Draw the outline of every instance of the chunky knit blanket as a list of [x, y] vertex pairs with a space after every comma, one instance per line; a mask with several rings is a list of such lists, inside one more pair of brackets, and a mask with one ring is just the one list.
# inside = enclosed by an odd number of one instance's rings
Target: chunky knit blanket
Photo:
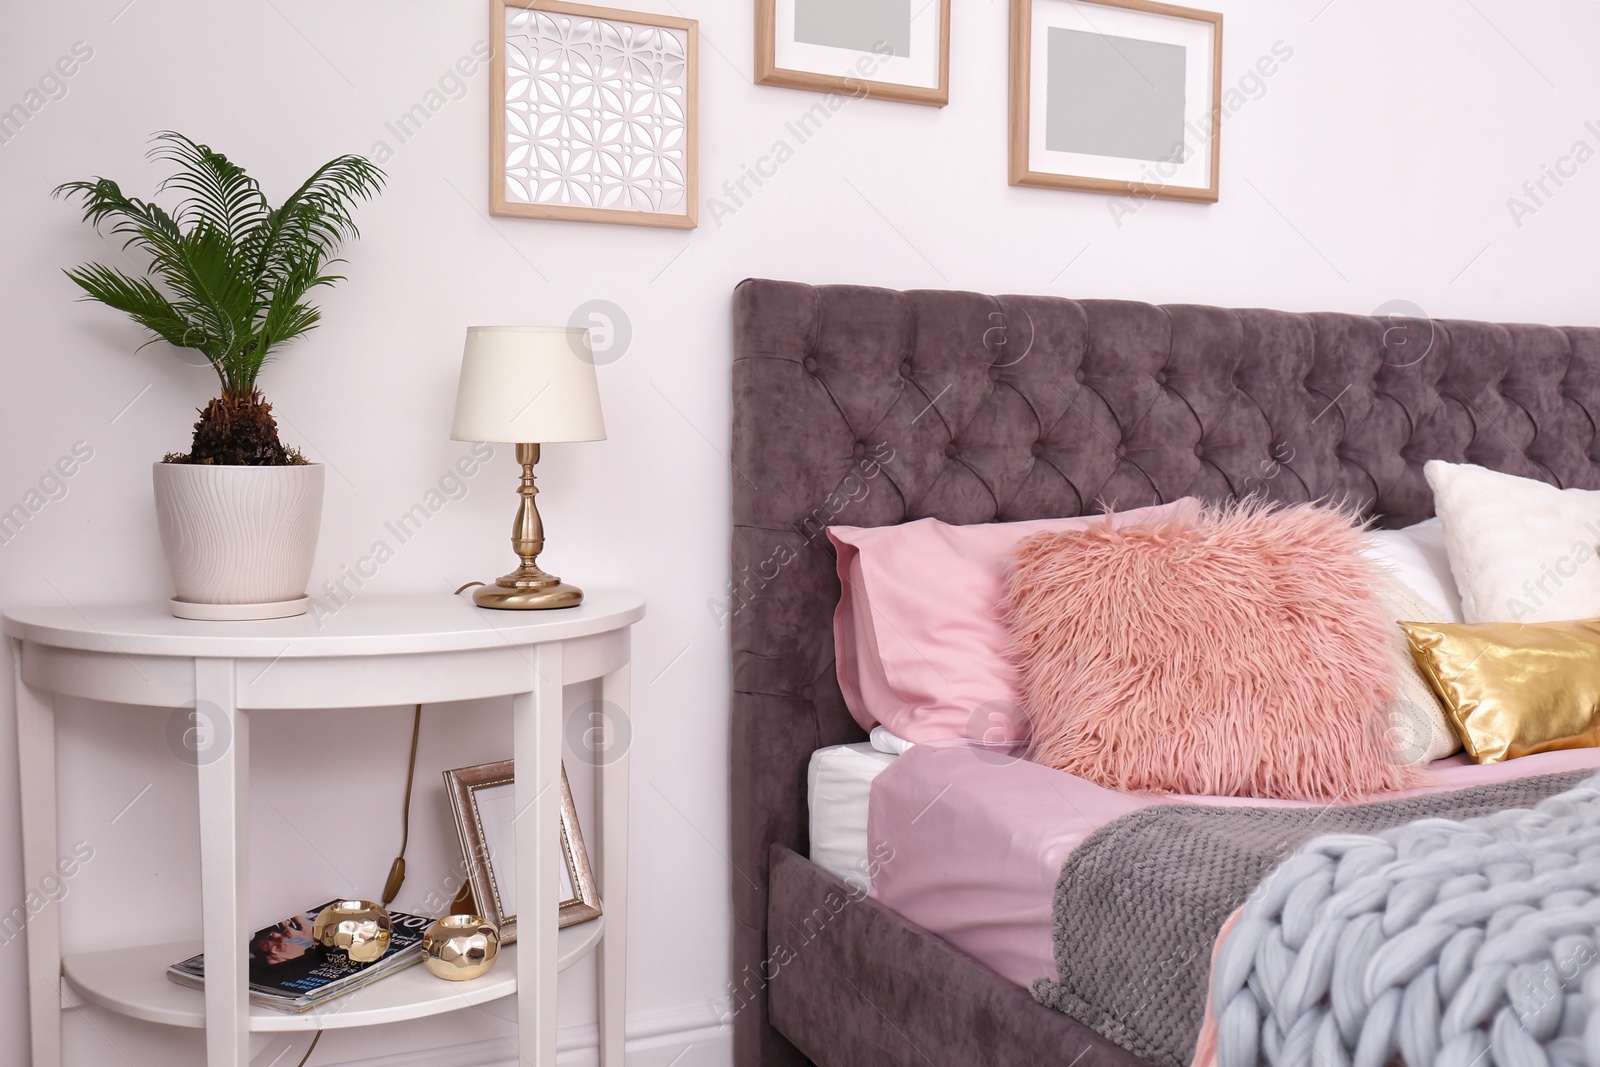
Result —
[[[1507, 809], [1526, 808], [1578, 784], [1593, 772], [1584, 771], [1366, 804], [1312, 808], [1233, 808], [1165, 804], [1142, 809], [1100, 828], [1069, 855], [1057, 884], [1052, 916], [1059, 981], [1039, 979], [1031, 987], [1035, 1000], [1066, 1013], [1156, 1067], [1188, 1067], [1204, 1013], [1211, 949], [1221, 926], [1272, 870], [1307, 842], [1323, 834], [1373, 834], [1424, 819], [1472, 819]], [[1228, 1028], [1248, 1023], [1248, 997], [1290, 973], [1278, 944], [1302, 946], [1300, 926], [1284, 927], [1283, 941], [1261, 935], [1247, 944], [1265, 948], [1265, 975], [1253, 970], [1227, 987], [1231, 994], [1216, 1001]], [[1255, 1045], [1238, 1045], [1230, 1036], [1230, 1058], [1221, 1067], [1253, 1066]], [[1314, 1057], [1306, 1052], [1307, 1067], [1345, 1067], [1349, 1061]], [[1273, 884], [1280, 893], [1292, 890], [1301, 867]], [[1296, 917], [1317, 900], [1294, 895]], [[1297, 1008], [1306, 997], [1297, 985], [1291, 992]], [[1248, 943], [1231, 934], [1223, 949]], [[1397, 909], [1406, 906], [1408, 888], [1397, 895]], [[1600, 865], [1590, 877], [1600, 893]], [[1424, 1061], [1407, 1058], [1408, 1067], [1424, 1067]], [[1260, 1048], [1275, 1049], [1273, 1041], [1261, 1039]], [[1242, 946], [1238, 955], [1256, 956]]]
[[1310, 842], [1264, 881], [1219, 949], [1211, 987], [1218, 1024], [1218, 1067], [1255, 1067], [1258, 1062], [1299, 1067], [1385, 1067], [1397, 1053], [1407, 1067], [1540, 1067], [1600, 1064], [1600, 897], [1600, 780], [1600, 774], [1531, 808], [1503, 811], [1462, 822], [1428, 818], [1370, 836], [1332, 835]]

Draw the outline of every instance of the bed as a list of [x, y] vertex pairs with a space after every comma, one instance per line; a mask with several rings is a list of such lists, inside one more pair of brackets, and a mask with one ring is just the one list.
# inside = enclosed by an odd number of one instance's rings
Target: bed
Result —
[[807, 767], [815, 749], [866, 740], [844, 705], [835, 676], [832, 615], [840, 591], [826, 525], [880, 526], [928, 516], [959, 524], [1064, 516], [1171, 501], [1187, 494], [1214, 501], [1255, 492], [1283, 502], [1344, 498], [1386, 526], [1406, 526], [1432, 514], [1421, 464], [1435, 457], [1584, 488], [1600, 488], [1600, 330], [1227, 309], [746, 280], [735, 292], [732, 436], [733, 558], [726, 616], [732, 640], [733, 983], [728, 992], [740, 1067], [762, 1064], [1052, 1064], [1106, 1067], [1142, 1061], [808, 860]]

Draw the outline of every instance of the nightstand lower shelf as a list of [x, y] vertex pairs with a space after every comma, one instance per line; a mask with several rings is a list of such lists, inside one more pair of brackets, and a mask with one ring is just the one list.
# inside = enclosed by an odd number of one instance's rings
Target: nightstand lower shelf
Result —
[[[486, 976], [466, 982], [450, 982], [433, 977], [420, 963], [329, 1002], [325, 1007], [300, 1014], [285, 1013], [251, 1005], [248, 1029], [261, 1033], [357, 1027], [396, 1022], [462, 1009], [516, 993], [517, 946], [503, 947], [496, 965]], [[82, 1000], [133, 1018], [168, 1025], [196, 1028], [206, 1025], [203, 992], [170, 982], [165, 968], [202, 950], [198, 940], [64, 956], [62, 966], [64, 976]], [[590, 951], [601, 938], [605, 916], [559, 931], [557, 969], [566, 969]]]

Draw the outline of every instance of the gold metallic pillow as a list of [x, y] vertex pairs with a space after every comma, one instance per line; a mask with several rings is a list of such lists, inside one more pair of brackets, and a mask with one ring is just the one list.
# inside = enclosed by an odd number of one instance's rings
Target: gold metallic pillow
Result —
[[1492, 763], [1545, 751], [1600, 746], [1600, 619], [1536, 624], [1498, 623], [1469, 624], [1401, 622], [1417, 665], [1439, 697], [1470, 755], [1479, 763]]

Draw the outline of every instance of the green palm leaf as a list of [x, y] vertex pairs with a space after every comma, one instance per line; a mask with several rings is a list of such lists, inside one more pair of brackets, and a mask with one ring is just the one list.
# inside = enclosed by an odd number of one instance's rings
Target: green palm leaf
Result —
[[234, 244], [241, 245], [248, 234], [270, 215], [271, 209], [255, 180], [221, 154], [178, 133], [167, 131], [155, 135], [156, 144], [149, 153], [150, 158], [175, 163], [180, 169], [161, 184], [158, 191], [174, 189], [186, 194], [176, 214], [179, 224], [194, 226], [204, 225], [225, 233]]
[[124, 195], [115, 181], [98, 177], [92, 181], [71, 182], [58, 187], [53, 195], [82, 195], [84, 202], [84, 220], [99, 228], [110, 220], [110, 233], [127, 238], [122, 246], [125, 250], [138, 244], [158, 260], [171, 254], [183, 237], [178, 224], [158, 205]]
[[205, 351], [216, 347], [216, 338], [208, 334], [203, 327], [191, 321], [149, 282], [99, 264], [91, 264], [65, 272], [91, 298], [123, 312], [157, 335], [151, 343], [159, 339], [179, 347], [190, 347]]
[[275, 277], [293, 270], [299, 262], [319, 263], [334, 256], [343, 241], [360, 236], [352, 215], [356, 202], [373, 198], [381, 189], [385, 178], [381, 170], [362, 157], [348, 155], [334, 159], [316, 170], [284, 203], [244, 246], [254, 255], [257, 272], [264, 277]]

